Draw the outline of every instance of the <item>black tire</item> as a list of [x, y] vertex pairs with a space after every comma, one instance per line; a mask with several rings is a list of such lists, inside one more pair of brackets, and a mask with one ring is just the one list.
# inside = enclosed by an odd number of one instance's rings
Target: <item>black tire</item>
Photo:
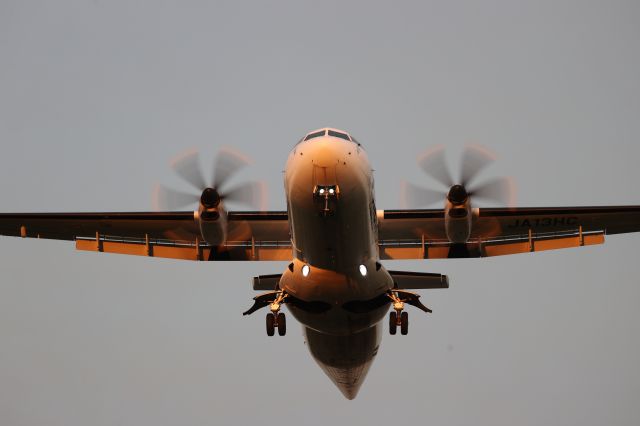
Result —
[[266, 327], [267, 335], [270, 336], [274, 336], [275, 332], [275, 318], [273, 314], [269, 313], [266, 317]]
[[401, 317], [401, 334], [403, 335], [407, 335], [408, 333], [409, 320], [408, 319], [408, 313], [406, 312], [402, 312]]
[[279, 336], [285, 336], [286, 334], [286, 318], [284, 313], [279, 313], [277, 317], [277, 324], [278, 332]]
[[390, 313], [389, 320], [389, 332], [392, 336], [396, 334], [397, 326], [397, 313], [394, 311]]

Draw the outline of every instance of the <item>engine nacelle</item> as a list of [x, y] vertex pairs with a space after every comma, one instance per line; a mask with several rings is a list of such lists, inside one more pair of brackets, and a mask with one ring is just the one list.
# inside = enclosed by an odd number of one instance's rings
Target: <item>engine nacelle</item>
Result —
[[212, 245], [220, 245], [226, 242], [227, 232], [227, 212], [220, 206], [216, 208], [206, 209], [201, 206], [195, 216], [195, 218], [199, 226], [202, 239], [206, 242]]
[[221, 201], [221, 197], [215, 189], [208, 188], [203, 191], [201, 198], [199, 209], [195, 218], [199, 226], [201, 235], [204, 241], [215, 246], [225, 243], [227, 238], [227, 213]]
[[472, 220], [472, 214], [470, 198], [465, 189], [460, 185], [454, 185], [448, 193], [445, 205], [445, 229], [448, 240], [452, 243], [457, 244], [466, 243], [469, 239], [471, 234]]

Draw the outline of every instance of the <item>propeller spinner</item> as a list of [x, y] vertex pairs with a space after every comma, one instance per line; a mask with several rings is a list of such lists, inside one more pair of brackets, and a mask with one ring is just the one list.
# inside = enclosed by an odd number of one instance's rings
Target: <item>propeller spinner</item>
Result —
[[215, 209], [223, 202], [228, 202], [244, 204], [256, 210], [264, 210], [266, 187], [263, 182], [246, 182], [227, 189], [225, 188], [228, 181], [241, 169], [252, 162], [247, 157], [229, 148], [222, 148], [218, 153], [214, 162], [213, 174], [208, 184], [200, 165], [200, 154], [194, 150], [186, 152], [171, 162], [171, 168], [185, 181], [195, 188], [200, 193], [178, 191], [161, 185], [157, 186], [155, 193], [155, 205], [158, 210], [177, 210], [199, 204], [206, 209]]
[[437, 190], [426, 188], [409, 183], [403, 182], [402, 194], [405, 207], [411, 207], [416, 208], [425, 207], [448, 200], [453, 205], [464, 205], [470, 197], [482, 199], [508, 205], [511, 204], [513, 184], [510, 178], [502, 177], [493, 179], [478, 185], [472, 185], [478, 174], [496, 160], [495, 156], [485, 149], [478, 146], [467, 146], [462, 155], [460, 180], [457, 184], [452, 177], [446, 162], [444, 147], [440, 146], [428, 151], [418, 160], [419, 167], [429, 176], [449, 189], [445, 190]]

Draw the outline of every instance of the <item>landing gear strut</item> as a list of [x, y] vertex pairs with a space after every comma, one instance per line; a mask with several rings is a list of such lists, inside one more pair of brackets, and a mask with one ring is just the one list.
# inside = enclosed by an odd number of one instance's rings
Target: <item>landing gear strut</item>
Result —
[[281, 305], [286, 297], [286, 294], [283, 292], [279, 292], [276, 298], [269, 306], [271, 312], [266, 316], [266, 328], [268, 336], [273, 336], [276, 327], [278, 330], [278, 334], [282, 336], [286, 335], [286, 318], [284, 313], [280, 312]]
[[390, 313], [389, 320], [389, 331], [391, 335], [395, 335], [399, 325], [402, 336], [403, 335], [407, 335], [409, 326], [408, 313], [404, 311], [405, 303], [416, 307], [428, 313], [433, 312], [418, 300], [420, 296], [414, 293], [395, 289], [389, 291], [387, 294], [392, 301], [394, 311]]
[[278, 334], [282, 336], [286, 335], [286, 318], [284, 313], [280, 312], [281, 307], [288, 295], [283, 291], [275, 291], [258, 296], [254, 298], [254, 305], [247, 311], [242, 314], [245, 315], [249, 315], [259, 309], [268, 306], [270, 311], [266, 316], [266, 331], [268, 336], [274, 336], [276, 327], [278, 330]]

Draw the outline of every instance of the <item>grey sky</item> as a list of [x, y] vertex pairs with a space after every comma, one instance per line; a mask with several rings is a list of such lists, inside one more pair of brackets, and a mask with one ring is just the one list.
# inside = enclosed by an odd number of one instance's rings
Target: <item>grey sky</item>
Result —
[[[452, 167], [465, 143], [481, 143], [499, 154], [500, 160], [483, 176], [510, 175], [517, 179], [519, 206], [640, 204], [638, 159], [640, 152], [640, 3], [635, 1], [261, 2], [0, 1], [0, 211], [148, 210], [155, 182], [185, 188], [167, 167], [170, 158], [190, 147], [200, 148], [208, 162], [220, 145], [234, 145], [257, 160], [241, 177], [267, 180], [271, 209], [285, 209], [281, 173], [288, 151], [305, 132], [323, 126], [345, 128], [361, 141], [375, 167], [378, 208], [398, 208], [400, 180], [426, 181], [415, 164], [415, 155], [436, 144], [447, 144]], [[423, 293], [433, 316], [412, 312], [411, 333], [406, 337], [384, 335], [380, 353], [356, 401], [346, 401], [314, 363], [294, 322], [286, 338], [266, 338], [262, 315], [243, 318], [240, 313], [251, 304], [250, 276], [282, 271], [281, 263], [202, 264], [76, 252], [70, 243], [0, 238], [0, 422], [4, 425], [89, 425], [348, 424], [388, 424], [398, 420], [438, 425], [636, 425], [640, 418], [640, 341], [638, 235], [610, 237], [604, 246], [495, 259], [389, 263], [396, 269], [440, 272], [450, 275], [451, 289]]]

